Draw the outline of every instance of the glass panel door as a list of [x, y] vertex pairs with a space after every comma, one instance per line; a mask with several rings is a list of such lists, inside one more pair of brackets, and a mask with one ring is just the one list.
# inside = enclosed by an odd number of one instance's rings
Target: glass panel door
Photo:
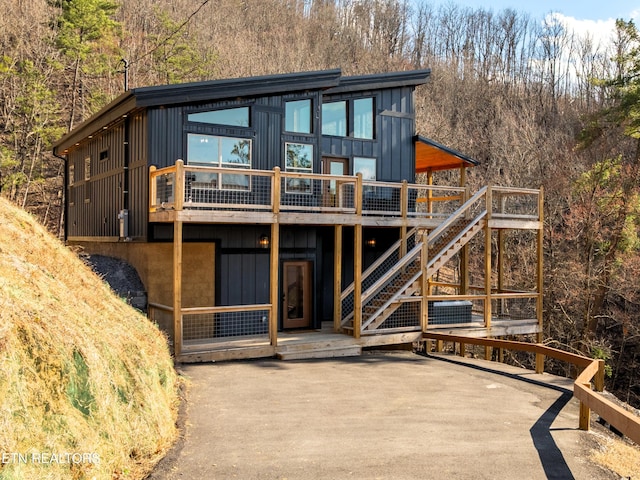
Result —
[[298, 328], [309, 328], [311, 325], [311, 307], [312, 303], [311, 286], [311, 261], [287, 261], [283, 263], [283, 276], [282, 295], [283, 303], [282, 307], [283, 325], [283, 329]]

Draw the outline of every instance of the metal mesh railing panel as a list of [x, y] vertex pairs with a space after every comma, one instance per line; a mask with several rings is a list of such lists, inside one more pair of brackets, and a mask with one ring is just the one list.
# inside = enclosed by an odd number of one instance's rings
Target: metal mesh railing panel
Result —
[[205, 313], [191, 313], [183, 315], [183, 340], [186, 341], [232, 338], [261, 335], [268, 336], [269, 332], [269, 317], [270, 313], [268, 309], [262, 310], [240, 311], [227, 312]]
[[208, 171], [187, 169], [185, 173], [185, 195], [184, 209], [208, 209], [240, 211], [268, 210], [272, 208], [272, 181], [270, 176], [254, 174], [250, 170], [238, 169], [212, 169]]
[[526, 298], [492, 298], [492, 319], [501, 320], [537, 320], [537, 297], [528, 297]]
[[155, 198], [151, 200], [155, 202], [153, 206], [163, 208], [168, 207], [173, 205], [175, 201], [175, 173], [173, 172], [167, 173], [155, 176]]
[[400, 216], [402, 212], [401, 199], [402, 184], [392, 185], [378, 185], [374, 182], [363, 182], [362, 203], [362, 211], [363, 215]]
[[355, 179], [348, 179], [316, 175], [312, 176], [302, 176], [283, 173], [281, 178], [280, 207], [282, 211], [321, 212], [355, 212]]
[[377, 329], [378, 330], [402, 328], [408, 328], [413, 327], [418, 331], [421, 327], [421, 299], [418, 299], [414, 302], [406, 302], [400, 305]]
[[495, 186], [492, 190], [492, 208], [493, 214], [498, 216], [503, 215], [510, 217], [516, 217], [523, 216], [529, 218], [539, 218], [539, 192], [514, 192], [509, 189], [501, 189]]

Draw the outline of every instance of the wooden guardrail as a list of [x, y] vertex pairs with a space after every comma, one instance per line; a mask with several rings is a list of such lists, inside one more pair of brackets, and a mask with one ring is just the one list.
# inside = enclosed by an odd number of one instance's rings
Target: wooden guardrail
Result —
[[[427, 340], [446, 341], [512, 350], [536, 353], [536, 373], [543, 373], [544, 357], [549, 357], [572, 364], [582, 370], [575, 380], [573, 394], [580, 402], [580, 408], [579, 429], [584, 430], [589, 430], [591, 409], [613, 427], [636, 443], [640, 445], [640, 417], [624, 409], [597, 393], [604, 391], [604, 361], [600, 359], [594, 359], [538, 344], [486, 338], [474, 338], [451, 335], [427, 331], [423, 333], [423, 339]], [[593, 381], [596, 392], [592, 391], [592, 381]]]

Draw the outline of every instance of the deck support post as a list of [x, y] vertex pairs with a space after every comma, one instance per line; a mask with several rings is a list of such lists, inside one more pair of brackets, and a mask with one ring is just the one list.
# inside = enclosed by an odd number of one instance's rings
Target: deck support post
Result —
[[429, 287], [429, 283], [427, 275], [428, 253], [428, 248], [427, 239], [428, 235], [426, 229], [422, 232], [421, 267], [421, 291], [422, 295], [421, 306], [421, 327], [423, 332], [426, 332], [428, 327], [428, 319], [429, 313], [428, 309]]
[[362, 224], [358, 224], [354, 226], [354, 310], [353, 335], [356, 339], [360, 338], [362, 325], [362, 243]]
[[[579, 409], [579, 429], [585, 431], [589, 431], [590, 427], [590, 409], [588, 405], [581, 401]], [[590, 383], [584, 385], [590, 389]]]
[[173, 244], [173, 303], [174, 357], [179, 360], [182, 350], [183, 336], [182, 313], [182, 275], [183, 225], [181, 221], [174, 221]]
[[274, 169], [273, 182], [271, 190], [272, 192], [272, 209], [275, 219], [271, 226], [270, 255], [270, 302], [271, 306], [269, 322], [269, 334], [271, 346], [277, 347], [278, 316], [279, 306], [279, 238], [280, 230], [278, 220], [277, 220], [280, 208], [281, 196], [281, 173], [280, 169], [277, 165]]
[[538, 212], [540, 225], [537, 234], [537, 291], [538, 295], [536, 307], [539, 330], [537, 337], [537, 343], [543, 343], [543, 298], [544, 276], [543, 262], [544, 234], [543, 228], [544, 222], [544, 193], [543, 186], [540, 187], [538, 206]]
[[342, 267], [343, 229], [342, 225], [336, 225], [334, 231], [334, 289], [333, 293], [334, 301], [333, 328], [336, 333], [341, 331], [342, 311], [341, 297], [342, 291]]
[[[354, 338], [359, 339], [361, 335], [362, 321], [362, 271], [363, 237], [362, 224], [359, 223], [354, 226], [354, 304], [353, 327], [353, 334]], [[362, 215], [363, 197], [363, 177], [360, 171], [356, 176], [356, 188], [355, 192], [356, 208], [356, 214], [360, 219]]]
[[492, 265], [491, 258], [492, 236], [492, 230], [490, 226], [492, 203], [491, 187], [488, 187], [486, 194], [486, 199], [487, 221], [485, 229], [485, 256], [484, 260], [485, 266], [485, 295], [484, 316], [485, 328], [489, 331], [491, 327], [491, 321], [492, 309], [491, 300], [492, 286], [491, 277]]
[[269, 331], [270, 343], [273, 347], [277, 346], [278, 315], [279, 295], [279, 223], [271, 223], [270, 258], [270, 298], [271, 308], [269, 320]]

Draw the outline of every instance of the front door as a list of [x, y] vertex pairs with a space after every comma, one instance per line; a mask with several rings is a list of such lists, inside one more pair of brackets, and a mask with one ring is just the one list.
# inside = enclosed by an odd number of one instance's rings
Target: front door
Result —
[[283, 293], [282, 297], [283, 301], [282, 309], [283, 315], [283, 321], [282, 325], [284, 329], [301, 328], [308, 328], [311, 326], [312, 296], [312, 263], [309, 261], [285, 261], [283, 264]]
[[[329, 157], [322, 157], [322, 174], [339, 175], [348, 175], [348, 160], [343, 158]], [[333, 207], [340, 206], [340, 197], [339, 186], [335, 180], [328, 180], [330, 181], [325, 181], [323, 201], [324, 206]]]

